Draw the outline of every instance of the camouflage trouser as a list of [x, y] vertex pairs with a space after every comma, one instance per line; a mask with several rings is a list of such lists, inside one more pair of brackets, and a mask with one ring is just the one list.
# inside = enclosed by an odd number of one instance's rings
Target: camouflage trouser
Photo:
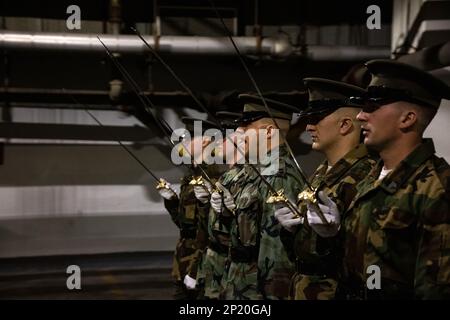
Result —
[[290, 290], [290, 300], [330, 300], [335, 298], [337, 283], [336, 279], [329, 278], [325, 276], [309, 275], [303, 275], [296, 272], [292, 278]]
[[259, 300], [263, 298], [262, 294], [258, 291], [258, 271], [256, 263], [241, 263], [231, 262], [222, 279], [222, 286], [221, 299], [232, 300]]
[[196, 300], [198, 297], [199, 291], [197, 290], [190, 290], [186, 288], [182, 281], [175, 281], [174, 283], [174, 287], [175, 291], [172, 297], [176, 300]]
[[174, 299], [191, 299], [191, 292], [185, 292], [187, 290], [183, 284], [184, 277], [187, 273], [188, 268], [192, 261], [195, 257], [196, 252], [195, 245], [195, 239], [180, 238], [177, 243], [174, 255], [172, 271], [172, 275], [175, 281], [175, 290]]
[[225, 269], [225, 264], [227, 259], [227, 255], [222, 255], [213, 250], [208, 248], [202, 258], [201, 264], [197, 274], [197, 282], [200, 287], [203, 291], [204, 297], [208, 299], [218, 299], [220, 294], [221, 284], [222, 279]]

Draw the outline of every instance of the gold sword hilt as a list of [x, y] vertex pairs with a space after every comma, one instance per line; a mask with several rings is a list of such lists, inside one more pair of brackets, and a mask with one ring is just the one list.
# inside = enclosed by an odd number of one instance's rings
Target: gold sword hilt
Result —
[[160, 178], [156, 186], [157, 191], [158, 190], [165, 189], [170, 189], [168, 185], [168, 183], [165, 179], [161, 178]]
[[319, 217], [324, 224], [328, 225], [329, 223], [323, 213], [319, 206], [319, 202], [316, 196], [316, 192], [315, 188], [310, 190], [305, 190], [298, 194], [298, 198], [297, 196], [298, 201], [303, 201], [308, 202], [315, 207]]
[[311, 203], [316, 204], [317, 203], [317, 199], [315, 195], [315, 191], [313, 190], [305, 190], [298, 194], [297, 200], [300, 201], [307, 201]]
[[296, 207], [292, 208], [293, 204], [290, 203], [284, 193], [284, 189], [281, 189], [275, 193], [271, 194], [266, 201], [266, 203], [271, 204], [286, 204], [289, 208], [294, 213], [295, 217], [299, 218], [300, 216], [298, 211]]
[[204, 188], [207, 192], [211, 194], [213, 191], [214, 193], [214, 189], [213, 189], [210, 191], [205, 183], [205, 181], [203, 177], [201, 176], [196, 176], [198, 177], [194, 177], [190, 180], [189, 185], [196, 186], [200, 186]]
[[204, 184], [203, 177], [201, 176], [196, 176], [198, 177], [194, 177], [190, 180], [189, 185], [196, 186], [203, 186]]
[[271, 192], [273, 193], [270, 195], [266, 201], [267, 204], [272, 204], [283, 203], [287, 202], [287, 199], [285, 195], [284, 194], [284, 189], [281, 189], [275, 193]]
[[[221, 188], [226, 188], [218, 181], [216, 181], [216, 183], [212, 185], [212, 188], [211, 193], [216, 192], [221, 195], [225, 194], [224, 193], [224, 190]], [[222, 187], [219, 187], [220, 186]]]
[[216, 192], [221, 195], [223, 194], [223, 190], [222, 190], [216, 186], [213, 186], [211, 192], [211, 194], [215, 192]]

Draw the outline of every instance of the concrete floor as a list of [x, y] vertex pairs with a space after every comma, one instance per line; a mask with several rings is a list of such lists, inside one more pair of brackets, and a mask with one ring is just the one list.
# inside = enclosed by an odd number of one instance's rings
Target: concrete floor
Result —
[[[0, 299], [57, 299], [61, 300], [80, 299], [171, 299], [173, 291], [172, 286], [172, 280], [170, 275], [172, 259], [172, 252], [142, 252], [138, 253], [121, 253], [92, 255], [64, 256], [0, 259]], [[81, 270], [81, 290], [68, 290], [66, 284], [67, 278], [71, 275], [66, 272], [68, 265], [78, 265]]]
[[178, 230], [171, 220], [168, 213], [161, 214], [134, 215], [126, 213], [119, 215], [89, 216], [77, 216], [65, 217], [61, 216], [24, 218], [23, 217], [0, 219], [0, 259], [5, 258], [55, 256], [70, 255], [92, 255], [110, 253], [133, 252], [152, 252], [169, 251], [174, 250], [178, 236]]

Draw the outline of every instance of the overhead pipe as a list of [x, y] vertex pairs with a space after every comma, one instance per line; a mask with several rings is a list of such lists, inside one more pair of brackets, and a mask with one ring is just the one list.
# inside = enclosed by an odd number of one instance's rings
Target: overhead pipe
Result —
[[404, 63], [409, 64], [418, 68], [426, 71], [450, 85], [450, 72], [448, 67], [450, 66], [450, 41], [447, 42], [428, 47], [411, 54], [407, 54], [400, 56], [397, 60]]
[[414, 53], [408, 54], [401, 56], [397, 59], [398, 61], [412, 65], [423, 70], [431, 70], [443, 68], [450, 66], [450, 41], [424, 48]]
[[365, 61], [371, 59], [389, 59], [391, 53], [389, 47], [371, 46], [341, 46], [311, 45], [307, 45], [307, 55], [311, 60], [322, 61]]
[[[0, 48], [11, 50], [61, 50], [85, 52], [104, 52], [104, 49], [96, 37], [101, 36], [102, 41], [114, 52], [132, 54], [142, 54], [149, 51], [140, 39], [134, 35], [86, 34], [60, 33], [32, 33], [5, 31], [0, 31]], [[236, 55], [235, 50], [227, 37], [181, 36], [160, 36], [156, 45], [154, 36], [145, 36], [146, 41], [151, 45], [157, 47], [158, 51], [166, 53], [177, 54], [231, 55]], [[315, 60], [362, 60], [374, 58], [387, 58], [391, 55], [388, 47], [335, 46], [308, 46], [308, 57]], [[277, 58], [285, 58], [295, 53], [294, 47], [290, 45], [286, 38], [233, 37], [242, 54], [247, 55], [256, 55], [269, 56]]]
[[[31, 88], [24, 88], [10, 87], [8, 88], [0, 87], [0, 108], [2, 104], [7, 94], [14, 105], [12, 106], [31, 107], [36, 106], [46, 108], [51, 108], [55, 107], [62, 108], [82, 109], [86, 108], [88, 103], [90, 109], [107, 110], [130, 109], [130, 105], [134, 104], [137, 98], [131, 93], [124, 93], [118, 103], [112, 105], [109, 96], [109, 91], [101, 90], [53, 89]], [[157, 105], [166, 106], [189, 105], [193, 105], [195, 101], [186, 93], [181, 91], [157, 92], [142, 91], [141, 94], [149, 97]], [[80, 105], [74, 105], [68, 97], [68, 94], [74, 97], [79, 101]]]
[[[115, 35], [119, 35], [121, 31], [121, 21], [122, 23], [121, 14], [121, 0], [110, 0], [109, 15], [108, 27], [110, 28], [109, 33]], [[118, 101], [123, 91], [123, 83], [122, 78], [114, 67], [111, 81], [109, 83], [109, 98], [113, 101]], [[113, 52], [113, 55], [119, 60], [122, 58], [120, 53]]]

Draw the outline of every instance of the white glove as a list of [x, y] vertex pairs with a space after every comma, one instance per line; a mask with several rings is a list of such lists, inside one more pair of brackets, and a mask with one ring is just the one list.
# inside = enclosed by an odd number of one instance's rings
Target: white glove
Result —
[[234, 199], [229, 190], [222, 185], [221, 183], [217, 182], [216, 185], [216, 187], [222, 191], [223, 201], [224, 204], [227, 209], [233, 212], [236, 208], [236, 203], [235, 205]]
[[294, 232], [296, 228], [296, 226], [303, 223], [303, 217], [296, 217], [296, 216], [289, 207], [285, 206], [282, 206], [275, 210], [274, 215], [275, 217], [279, 222], [283, 228], [290, 232]]
[[322, 237], [330, 237], [335, 236], [338, 232], [340, 228], [340, 214], [337, 207], [336, 203], [334, 202], [327, 196], [321, 191], [318, 194], [319, 199], [324, 203], [318, 205], [321, 211], [328, 222], [328, 224], [324, 223], [317, 212], [317, 208], [307, 201], [308, 210], [307, 215], [308, 222], [311, 227], [316, 233]]
[[196, 279], [191, 278], [189, 275], [186, 275], [183, 282], [187, 289], [192, 290], [194, 290], [196, 286]]
[[166, 184], [167, 188], [164, 188], [158, 189], [158, 192], [161, 196], [162, 197], [167, 200], [171, 200], [176, 198], [177, 196], [177, 195], [173, 189], [171, 188], [171, 184], [167, 182]]
[[220, 193], [216, 191], [212, 193], [211, 198], [211, 205], [214, 210], [218, 213], [222, 213], [222, 200], [223, 198], [223, 203], [226, 207], [229, 210], [233, 212], [236, 208], [236, 203], [235, 205], [233, 197], [231, 194], [223, 185], [218, 182], [217, 181], [216, 186], [221, 192], [222, 193]]
[[222, 209], [222, 196], [219, 192], [215, 191], [211, 194], [210, 204], [214, 211], [218, 213], [221, 213]]
[[204, 204], [208, 202], [212, 190], [212, 186], [208, 181], [204, 180], [203, 181], [203, 185], [195, 185], [194, 188], [195, 197], [201, 202]]

